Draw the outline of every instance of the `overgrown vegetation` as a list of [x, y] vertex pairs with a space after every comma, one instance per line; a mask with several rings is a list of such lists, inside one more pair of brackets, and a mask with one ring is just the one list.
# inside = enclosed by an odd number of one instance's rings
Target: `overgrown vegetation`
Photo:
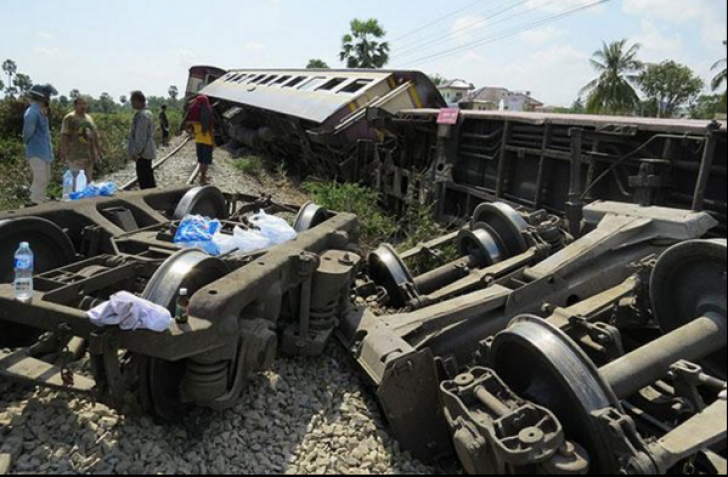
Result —
[[261, 157], [254, 155], [249, 155], [234, 162], [234, 167], [240, 172], [259, 180], [264, 172], [264, 163]]
[[[444, 234], [446, 230], [434, 220], [432, 207], [418, 204], [411, 204], [404, 216], [397, 219], [387, 213], [380, 204], [379, 195], [376, 191], [356, 184], [347, 184], [312, 182], [306, 182], [303, 186], [304, 191], [312, 195], [316, 203], [330, 210], [357, 214], [361, 224], [363, 249], [369, 252], [383, 242], [389, 242], [395, 244], [401, 253]], [[446, 248], [440, 258], [433, 257], [425, 264], [412, 264], [413, 272], [417, 273], [421, 265], [425, 268], [442, 264], [455, 258], [456, 252], [453, 248]]]

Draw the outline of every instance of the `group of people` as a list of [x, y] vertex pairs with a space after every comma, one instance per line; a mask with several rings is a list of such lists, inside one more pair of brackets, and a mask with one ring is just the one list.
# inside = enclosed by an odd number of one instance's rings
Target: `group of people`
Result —
[[[52, 85], [34, 85], [28, 93], [31, 104], [24, 114], [23, 138], [26, 155], [33, 177], [31, 189], [31, 205], [39, 205], [48, 201], [48, 188], [51, 179], [54, 154], [48, 117], [51, 98], [59, 93]], [[88, 102], [80, 96], [73, 101], [73, 111], [63, 118], [59, 155], [61, 160], [72, 171], [75, 179], [83, 170], [90, 184], [93, 180], [95, 166], [105, 154], [96, 125], [88, 112]], [[135, 162], [138, 181], [140, 189], [152, 189], [157, 187], [153, 167], [153, 163], [157, 156], [157, 147], [155, 139], [156, 128], [153, 114], [147, 106], [147, 99], [140, 90], [131, 93], [130, 103], [135, 112], [128, 137], [127, 156]], [[190, 105], [182, 122], [182, 130], [194, 135], [200, 167], [200, 181], [203, 186], [209, 183], [209, 167], [212, 163], [215, 144], [215, 126], [212, 106], [207, 96], [199, 95]], [[167, 113], [167, 107], [163, 106], [159, 118], [163, 144], [168, 147], [171, 135], [171, 128]]]

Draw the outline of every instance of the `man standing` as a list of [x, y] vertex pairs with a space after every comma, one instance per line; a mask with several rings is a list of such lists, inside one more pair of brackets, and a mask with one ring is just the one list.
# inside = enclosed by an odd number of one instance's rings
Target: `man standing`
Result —
[[167, 106], [162, 104], [161, 111], [159, 116], [160, 126], [162, 134], [163, 147], [168, 147], [170, 140], [170, 123], [167, 114]]
[[129, 136], [127, 151], [129, 157], [136, 162], [136, 167], [139, 186], [141, 190], [156, 188], [156, 183], [152, 166], [153, 162], [156, 158], [156, 145], [154, 139], [155, 128], [152, 114], [146, 105], [146, 96], [140, 91], [136, 91], [131, 94], [131, 103], [134, 110], [136, 111]]
[[183, 122], [186, 128], [192, 132], [195, 138], [197, 149], [197, 153], [200, 170], [200, 183], [204, 186], [209, 184], [209, 180], [208, 171], [213, 162], [213, 153], [215, 145], [215, 124], [214, 111], [208, 97], [204, 95], [198, 95], [189, 108]]
[[31, 104], [24, 114], [23, 139], [26, 152], [26, 157], [32, 170], [33, 180], [31, 191], [31, 200], [34, 205], [40, 205], [48, 201], [47, 191], [51, 175], [51, 166], [54, 160], [48, 116], [49, 105], [51, 97], [59, 94], [53, 86], [49, 85], [33, 85], [28, 94], [31, 100]]
[[66, 116], [63, 120], [61, 133], [62, 135], [60, 155], [62, 160], [68, 165], [76, 178], [83, 169], [85, 173], [89, 183], [93, 182], [94, 166], [101, 158], [101, 151], [97, 128], [91, 116], [87, 114], [87, 100], [81, 96], [74, 100], [74, 111]]

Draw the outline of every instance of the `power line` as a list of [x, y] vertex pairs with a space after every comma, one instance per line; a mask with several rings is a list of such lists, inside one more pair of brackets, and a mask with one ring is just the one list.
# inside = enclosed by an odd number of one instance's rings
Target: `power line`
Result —
[[[470, 15], [489, 15], [512, 3], [515, 0], [493, 0], [487, 7], [482, 10], [478, 9], [469, 9], [466, 13], [463, 8], [457, 13], [462, 13]], [[427, 33], [421, 39], [420, 35], [416, 35], [405, 42], [396, 42], [397, 48], [409, 49], [417, 44], [427, 40]], [[439, 35], [443, 33], [447, 33], [451, 27], [447, 23], [442, 30], [440, 27], [437, 31], [432, 32], [433, 35]], [[425, 32], [427, 28], [423, 28], [419, 31]], [[447, 19], [445, 18], [440, 20], [443, 21]]]
[[421, 27], [419, 27], [391, 41], [393, 42], [397, 42], [416, 34], [426, 29], [436, 25], [478, 4], [486, 0], [477, 0], [469, 4], [464, 7], [443, 16], [436, 20]]
[[[405, 57], [413, 56], [413, 54], [419, 53], [420, 49], [440, 43], [447, 43], [453, 40], [454, 35], [479, 26], [501, 15], [527, 4], [529, 0], [519, 0], [519, 2], [493, 14], [485, 17], [474, 23], [454, 30], [434, 38], [426, 43], [407, 48], [393, 55], [393, 59], [400, 60]], [[528, 11], [518, 12], [495, 22], [490, 24], [490, 26], [502, 24], [510, 20], [532, 12]]]
[[557, 15], [552, 16], [530, 24], [524, 24], [509, 31], [496, 36], [481, 38], [463, 46], [444, 51], [412, 61], [406, 63], [403, 67], [408, 68], [422, 64], [428, 63], [435, 60], [450, 56], [469, 49], [490, 44], [507, 39], [526, 32], [539, 29], [544, 26], [611, 2], [612, 0], [600, 0], [593, 3], [579, 7]]

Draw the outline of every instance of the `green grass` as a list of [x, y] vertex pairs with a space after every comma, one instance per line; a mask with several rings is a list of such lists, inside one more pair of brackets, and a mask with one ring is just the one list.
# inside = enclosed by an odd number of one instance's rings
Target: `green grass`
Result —
[[315, 202], [321, 206], [332, 211], [352, 213], [358, 215], [361, 225], [363, 247], [371, 249], [379, 243], [391, 240], [397, 232], [396, 222], [381, 209], [379, 202], [379, 197], [376, 191], [354, 184], [347, 184], [308, 182], [303, 185], [303, 190], [313, 196]]
[[264, 164], [262, 159], [257, 156], [250, 155], [238, 160], [233, 163], [235, 168], [244, 175], [247, 175], [257, 179], [260, 179], [264, 172]]

